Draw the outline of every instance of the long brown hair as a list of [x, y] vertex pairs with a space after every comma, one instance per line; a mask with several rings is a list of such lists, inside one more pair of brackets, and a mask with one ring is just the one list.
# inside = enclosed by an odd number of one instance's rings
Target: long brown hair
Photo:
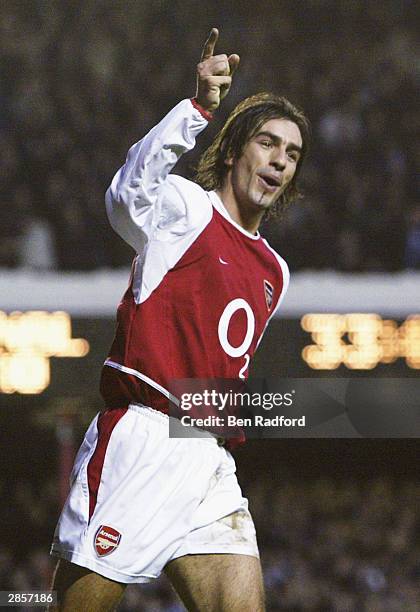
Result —
[[202, 154], [196, 170], [195, 181], [207, 190], [218, 189], [222, 187], [229, 168], [224, 161], [230, 157], [239, 158], [245, 145], [268, 120], [276, 118], [287, 119], [295, 123], [299, 128], [302, 139], [302, 152], [296, 168], [295, 174], [285, 190], [267, 212], [267, 215], [276, 214], [284, 211], [290, 203], [301, 196], [297, 186], [297, 181], [303, 161], [308, 151], [310, 132], [309, 122], [303, 112], [292, 104], [284, 97], [270, 93], [262, 92], [245, 99], [234, 108], [223, 127], [217, 135], [208, 149]]

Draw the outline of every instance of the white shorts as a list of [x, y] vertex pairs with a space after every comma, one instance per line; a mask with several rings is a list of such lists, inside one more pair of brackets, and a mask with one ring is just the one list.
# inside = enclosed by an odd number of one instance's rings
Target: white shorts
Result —
[[248, 502], [242, 495], [235, 473], [235, 463], [231, 454], [212, 437], [184, 438], [168, 438], [169, 417], [145, 406], [131, 405], [127, 408], [107, 411], [95, 417], [88, 430], [76, 458], [71, 478], [71, 489], [56, 529], [51, 553], [116, 581], [124, 583], [147, 582], [157, 577], [169, 561], [188, 554], [233, 553], [258, 557], [255, 529], [248, 508]]

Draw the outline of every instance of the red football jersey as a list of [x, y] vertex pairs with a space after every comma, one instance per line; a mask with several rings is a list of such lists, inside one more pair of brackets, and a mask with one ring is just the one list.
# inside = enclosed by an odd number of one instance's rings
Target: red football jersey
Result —
[[232, 220], [216, 192], [207, 192], [195, 183], [169, 173], [181, 154], [194, 146], [196, 136], [208, 123], [188, 99], [179, 104], [141, 141], [130, 149], [126, 163], [115, 177], [107, 194], [107, 207], [111, 224], [122, 237], [137, 250], [129, 286], [118, 308], [116, 336], [102, 373], [101, 391], [108, 408], [136, 401], [167, 413], [170, 381], [187, 378], [247, 378], [250, 361], [269, 321], [285, 294], [289, 278], [287, 265], [259, 234], [252, 235]]

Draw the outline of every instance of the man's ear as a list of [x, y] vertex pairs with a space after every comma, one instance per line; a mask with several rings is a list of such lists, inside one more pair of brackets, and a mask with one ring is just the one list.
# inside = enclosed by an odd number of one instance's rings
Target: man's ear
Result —
[[233, 156], [229, 156], [224, 160], [224, 164], [229, 168], [231, 168], [233, 165], [234, 160]]

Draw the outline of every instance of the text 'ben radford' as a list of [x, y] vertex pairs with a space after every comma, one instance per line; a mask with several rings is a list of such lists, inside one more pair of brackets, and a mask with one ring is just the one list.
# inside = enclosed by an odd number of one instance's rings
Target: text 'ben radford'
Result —
[[268, 417], [259, 415], [255, 415], [251, 418], [240, 418], [233, 415], [229, 415], [225, 417], [219, 416], [208, 416], [204, 418], [196, 418], [189, 415], [183, 415], [180, 420], [183, 426], [190, 427], [255, 427], [259, 426], [268, 427], [305, 427], [305, 414], [298, 418], [290, 418], [283, 415], [279, 415], [272, 417]]

